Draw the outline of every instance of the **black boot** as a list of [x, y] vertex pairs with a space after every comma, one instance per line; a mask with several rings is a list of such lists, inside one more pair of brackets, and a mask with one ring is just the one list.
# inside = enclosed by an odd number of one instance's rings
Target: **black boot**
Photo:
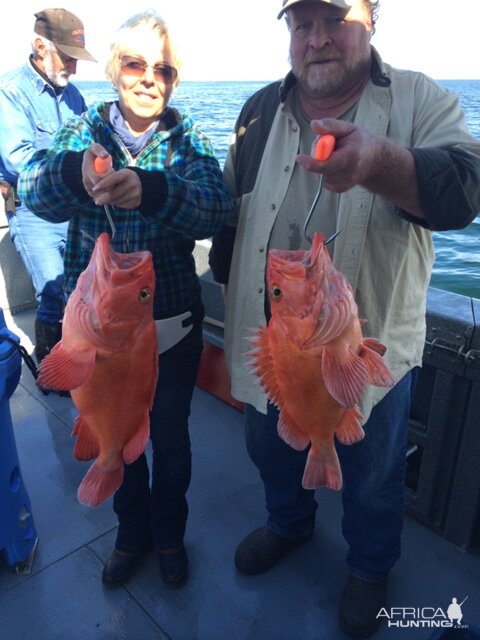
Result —
[[298, 538], [288, 538], [273, 531], [266, 526], [255, 530], [246, 537], [239, 545], [235, 553], [235, 566], [244, 574], [252, 575], [264, 573], [270, 569], [293, 549], [302, 545], [311, 539], [312, 534], [308, 534]]
[[45, 356], [49, 354], [51, 350], [61, 338], [61, 323], [49, 324], [41, 322], [37, 319], [35, 321], [35, 355], [38, 365]]

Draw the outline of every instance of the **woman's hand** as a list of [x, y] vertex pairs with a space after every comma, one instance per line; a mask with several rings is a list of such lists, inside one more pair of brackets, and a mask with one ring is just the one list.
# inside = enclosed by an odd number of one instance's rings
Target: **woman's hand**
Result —
[[140, 179], [136, 173], [129, 169], [121, 169], [108, 175], [95, 184], [92, 190], [94, 199], [97, 205], [111, 204], [124, 209], [136, 209], [140, 206], [142, 194], [142, 187]]
[[[84, 187], [88, 194], [94, 199], [94, 194], [93, 189], [97, 183], [101, 181], [105, 176], [113, 173], [113, 169], [110, 163], [105, 162], [110, 156], [103, 146], [98, 143], [94, 143], [84, 152], [82, 164], [82, 179]], [[107, 171], [98, 172], [98, 163], [96, 168], [95, 164], [97, 159], [103, 163]]]
[[[122, 169], [115, 171], [108, 164], [107, 159], [110, 154], [98, 143], [94, 143], [85, 151], [82, 164], [82, 177], [84, 186], [87, 192], [94, 200], [97, 205], [102, 206], [106, 204], [126, 209], [135, 209], [140, 206], [142, 194], [142, 186], [138, 175], [130, 169]], [[102, 174], [97, 171], [99, 167], [107, 169]]]

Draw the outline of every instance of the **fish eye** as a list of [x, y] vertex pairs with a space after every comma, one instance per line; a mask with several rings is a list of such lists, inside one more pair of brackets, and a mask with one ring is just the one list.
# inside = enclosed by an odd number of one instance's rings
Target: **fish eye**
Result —
[[148, 300], [150, 297], [151, 296], [150, 291], [148, 288], [145, 288], [141, 290], [139, 296], [139, 300], [143, 302]]
[[280, 301], [282, 298], [282, 293], [281, 288], [277, 285], [273, 285], [271, 291], [271, 297], [273, 301]]

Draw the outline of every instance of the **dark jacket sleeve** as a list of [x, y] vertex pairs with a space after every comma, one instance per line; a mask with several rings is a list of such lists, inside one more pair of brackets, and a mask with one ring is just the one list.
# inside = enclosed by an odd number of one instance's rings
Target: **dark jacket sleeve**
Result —
[[68, 151], [64, 153], [62, 167], [62, 177], [66, 186], [82, 201], [86, 202], [90, 200], [82, 181], [82, 165], [84, 152]]
[[[459, 147], [439, 148], [417, 148], [411, 149], [415, 160], [421, 204], [424, 210], [429, 228], [434, 231], [440, 231], [464, 228], [473, 221], [480, 211], [480, 158]], [[411, 219], [418, 223], [417, 219]]]
[[224, 225], [212, 238], [211, 248], [209, 254], [209, 264], [215, 281], [224, 284], [228, 283], [229, 274], [232, 257], [236, 231], [236, 227], [229, 225]]

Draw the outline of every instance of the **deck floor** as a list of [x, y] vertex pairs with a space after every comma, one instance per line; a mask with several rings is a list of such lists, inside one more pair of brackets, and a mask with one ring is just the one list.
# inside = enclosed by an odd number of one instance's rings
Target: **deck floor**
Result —
[[[251, 530], [265, 523], [263, 487], [244, 447], [241, 413], [207, 392], [195, 389], [190, 428], [193, 452], [193, 477], [189, 493], [190, 513], [186, 541], [191, 563], [190, 579], [182, 589], [166, 588], [159, 578], [154, 555], [149, 556], [128, 584], [115, 589], [103, 587], [100, 578], [102, 565], [114, 545], [116, 522], [110, 501], [95, 509], [82, 506], [76, 500], [76, 489], [90, 463], [81, 463], [73, 459], [71, 429], [76, 412], [70, 399], [40, 393], [24, 365], [20, 383], [9, 401], [22, 474], [31, 502], [39, 542], [30, 575], [18, 576], [0, 559], [0, 640], [341, 640], [345, 638], [336, 623], [339, 595], [346, 578], [345, 545], [340, 531], [341, 495], [326, 490], [318, 492], [319, 510], [314, 538], [264, 575], [253, 577], [239, 575], [232, 562], [236, 545]], [[454, 596], [464, 602], [462, 624], [468, 628], [447, 637], [476, 638], [480, 622], [480, 555], [459, 550], [425, 526], [406, 517], [403, 554], [389, 583], [389, 606], [446, 609]], [[385, 622], [375, 636], [376, 640], [392, 640], [438, 638], [435, 628], [389, 628]], [[23, 345], [30, 351], [34, 312], [28, 311], [7, 319], [8, 328], [19, 336]]]

